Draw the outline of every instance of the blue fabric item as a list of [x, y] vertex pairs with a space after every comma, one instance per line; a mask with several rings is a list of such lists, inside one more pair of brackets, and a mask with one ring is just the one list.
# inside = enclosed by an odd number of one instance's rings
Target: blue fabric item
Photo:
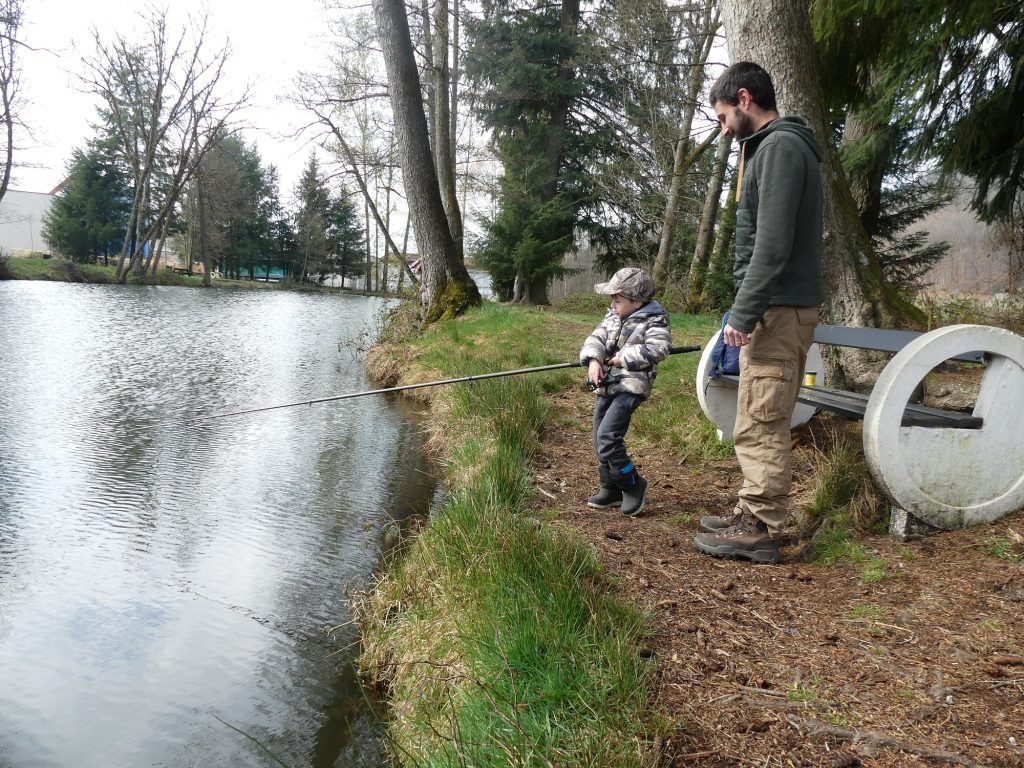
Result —
[[[740, 348], [727, 345], [724, 338], [724, 332], [719, 337], [712, 352], [710, 377], [716, 379], [723, 375], [740, 375]], [[723, 318], [721, 327], [723, 331], [729, 320], [731, 312], [726, 312]]]
[[624, 475], [629, 473], [634, 470], [634, 466], [631, 461], [620, 470], [620, 474]]

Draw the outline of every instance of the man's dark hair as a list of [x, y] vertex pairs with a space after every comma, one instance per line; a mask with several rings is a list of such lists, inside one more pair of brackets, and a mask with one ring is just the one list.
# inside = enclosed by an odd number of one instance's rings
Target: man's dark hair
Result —
[[712, 106], [719, 101], [734, 106], [738, 104], [738, 91], [742, 88], [747, 89], [755, 103], [763, 109], [773, 111], [777, 110], [775, 90], [770, 75], [760, 66], [752, 62], [743, 61], [734, 64], [727, 68], [714, 84], [709, 95], [709, 101]]

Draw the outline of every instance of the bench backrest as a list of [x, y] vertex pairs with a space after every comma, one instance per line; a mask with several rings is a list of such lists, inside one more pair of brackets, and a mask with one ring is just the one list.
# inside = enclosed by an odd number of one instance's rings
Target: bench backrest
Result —
[[[922, 335], [922, 332], [862, 327], [852, 327], [821, 324], [817, 326], [814, 338], [816, 343], [893, 352], [898, 352], [914, 339]], [[951, 359], [981, 363], [985, 362], [985, 352], [974, 351], [959, 355]]]

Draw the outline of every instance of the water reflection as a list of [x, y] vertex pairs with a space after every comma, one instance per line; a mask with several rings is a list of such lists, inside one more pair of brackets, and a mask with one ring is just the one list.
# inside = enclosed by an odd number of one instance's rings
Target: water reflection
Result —
[[382, 762], [343, 650], [355, 640], [346, 620], [344, 584], [362, 582], [379, 560], [382, 532], [395, 513], [423, 512], [433, 488], [415, 419], [384, 397], [189, 424], [189, 416], [368, 388], [360, 363], [338, 341], [355, 336], [372, 318], [380, 303], [363, 297], [324, 297], [284, 293], [0, 282], [0, 766], [274, 764], [255, 743], [223, 723], [252, 735], [289, 766], [377, 766]]

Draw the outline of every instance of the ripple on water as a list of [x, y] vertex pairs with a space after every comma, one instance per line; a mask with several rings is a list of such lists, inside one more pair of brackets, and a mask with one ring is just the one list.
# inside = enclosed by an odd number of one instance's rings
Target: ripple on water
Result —
[[369, 323], [380, 302], [356, 297], [33, 283], [0, 283], [0, 670], [0, 763], [22, 766], [252, 764], [253, 744], [216, 718], [261, 738], [288, 766], [379, 765], [368, 724], [351, 731], [345, 721], [359, 721], [360, 695], [340, 652], [354, 640], [345, 622], [344, 584], [363, 581], [378, 559], [381, 529], [392, 509], [423, 509], [433, 490], [422, 461], [419, 429], [382, 398], [199, 422], [191, 416], [369, 388], [358, 362], [337, 344]]

